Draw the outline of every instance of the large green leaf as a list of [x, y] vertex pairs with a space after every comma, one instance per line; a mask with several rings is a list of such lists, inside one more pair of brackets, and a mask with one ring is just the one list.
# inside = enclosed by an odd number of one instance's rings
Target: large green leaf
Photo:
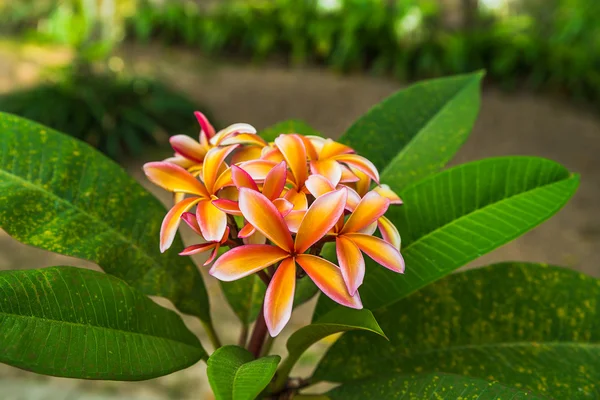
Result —
[[275, 383], [275, 390], [281, 390], [293, 367], [303, 353], [311, 346], [320, 340], [326, 337], [336, 333], [358, 330], [377, 334], [384, 338], [386, 337], [370, 311], [365, 309], [357, 310], [344, 307], [342, 308], [337, 308], [322, 317], [317, 321], [294, 332], [287, 341], [288, 356], [282, 364], [278, 372], [278, 377]]
[[220, 348], [213, 353], [208, 360], [207, 374], [210, 385], [214, 393], [216, 400], [252, 400], [261, 392], [265, 389], [274, 375], [278, 364], [280, 360], [280, 356], [268, 356], [255, 360], [252, 354], [245, 349], [237, 346], [229, 345]]
[[[406, 273], [402, 275], [393, 273], [368, 260], [365, 280], [360, 292], [365, 307], [374, 310], [393, 303], [420, 288], [442, 277], [482, 255], [510, 241], [544, 221], [559, 210], [575, 192], [580, 179], [557, 163], [537, 157], [500, 157], [469, 163], [444, 171], [426, 179], [400, 192], [405, 205], [393, 207], [386, 214], [398, 228], [402, 236], [402, 253], [406, 262]], [[335, 305], [322, 295], [315, 314], [322, 315]]]
[[406, 399], [425, 399], [448, 400], [464, 399], [491, 400], [507, 399], [516, 400], [542, 400], [543, 398], [528, 391], [524, 391], [497, 383], [474, 378], [450, 374], [438, 373], [431, 374], [395, 376], [385, 376], [363, 381], [353, 382], [343, 385], [328, 392], [327, 397], [332, 400], [352, 400], [375, 399], [397, 400]]
[[343, 336], [324, 357], [315, 374], [316, 380], [347, 381], [379, 375], [393, 370], [403, 374], [440, 371], [494, 380], [559, 399], [597, 399], [600, 395], [600, 281], [566, 269], [535, 264], [505, 263], [452, 275], [415, 293], [390, 307], [375, 312], [375, 316], [390, 338], [389, 342], [367, 334], [351, 332]]
[[119, 279], [99, 272], [71, 267], [54, 267], [45, 269], [14, 271], [0, 271], [0, 361], [27, 370], [43, 374], [75, 378], [119, 380], [142, 380], [165, 375], [192, 365], [206, 355], [197, 338], [187, 329], [182, 320], [176, 313], [160, 306]]
[[260, 131], [259, 133], [261, 137], [270, 142], [274, 141], [280, 134], [284, 134], [297, 133], [303, 135], [322, 136], [321, 134], [302, 120], [292, 119], [275, 124]]
[[176, 240], [173, 247], [164, 254], [160, 253], [158, 244], [160, 225], [166, 211], [159, 201], [140, 185], [115, 163], [84, 143], [40, 125], [9, 114], [0, 113], [0, 224], [9, 234], [21, 242], [55, 252], [94, 261], [108, 273], [117, 276], [147, 294], [167, 297], [183, 312], [199, 316], [205, 323], [210, 321], [208, 299], [205, 287], [198, 270], [188, 258], [176, 255], [182, 248], [181, 240]]
[[375, 106], [363, 116], [356, 121], [342, 137], [340, 141], [352, 147], [360, 154], [371, 160], [382, 173], [383, 182], [393, 181], [399, 189], [436, 172], [448, 162], [462, 145], [470, 133], [480, 108], [480, 83], [483, 76], [482, 72], [431, 80], [418, 83], [396, 93]]

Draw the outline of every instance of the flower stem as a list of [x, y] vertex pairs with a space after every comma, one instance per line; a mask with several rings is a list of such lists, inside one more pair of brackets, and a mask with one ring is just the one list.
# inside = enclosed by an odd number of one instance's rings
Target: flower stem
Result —
[[264, 316], [264, 312], [262, 306], [259, 314], [252, 333], [248, 346], [248, 350], [253, 354], [255, 358], [259, 358], [268, 332]]
[[268, 275], [263, 271], [258, 271], [257, 274], [265, 284], [268, 288], [269, 282], [270, 284], [270, 279]]
[[221, 347], [222, 345], [217, 333], [214, 328], [215, 327], [211, 324], [213, 323], [201, 321], [202, 324], [210, 341], [213, 346], [215, 350]]

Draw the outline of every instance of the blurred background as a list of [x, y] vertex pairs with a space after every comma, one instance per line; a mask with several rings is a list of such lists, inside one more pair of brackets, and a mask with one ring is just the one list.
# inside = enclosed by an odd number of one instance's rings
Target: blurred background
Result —
[[[210, 0], [0, 0], [0, 110], [22, 115], [84, 140], [120, 163], [167, 204], [171, 198], [145, 183], [140, 165], [169, 155], [168, 136], [181, 133], [197, 136], [198, 130], [192, 111], [201, 110], [220, 128], [235, 122], [248, 122], [260, 129], [287, 118], [301, 118], [329, 137], [337, 137], [359, 116], [377, 102], [415, 80], [486, 69], [486, 75], [481, 114], [472, 135], [452, 164], [493, 156], [516, 154], [550, 157], [583, 176], [578, 194], [555, 218], [512, 243], [476, 261], [473, 266], [504, 260], [542, 261], [566, 266], [600, 278], [600, 0], [269, 0], [240, 1]], [[166, 377], [140, 383], [92, 382], [44, 377], [0, 365], [0, 399], [211, 399], [202, 364]], [[95, 265], [21, 245], [0, 231], [0, 269], [17, 269], [59, 265], [74, 265], [98, 269]], [[213, 279], [207, 280], [219, 331], [228, 342], [236, 342], [239, 327]], [[307, 322], [314, 302], [299, 309], [274, 348], [284, 353], [285, 336]], [[297, 372], [306, 374], [327, 345], [326, 341], [305, 356]], [[201, 334], [198, 322], [185, 318], [190, 328]]]

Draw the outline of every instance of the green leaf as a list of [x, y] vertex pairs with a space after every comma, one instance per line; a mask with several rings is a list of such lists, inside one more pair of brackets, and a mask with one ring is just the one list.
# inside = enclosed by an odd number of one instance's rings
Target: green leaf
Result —
[[479, 379], [451, 374], [437, 373], [407, 376], [386, 376], [358, 382], [351, 382], [329, 391], [326, 395], [330, 400], [347, 400], [380, 399], [392, 400], [409, 399], [441, 399], [453, 400], [460, 399], [495, 400], [502, 399], [521, 400], [543, 400], [544, 398], [526, 391]]
[[269, 142], [274, 141], [280, 134], [284, 134], [297, 133], [302, 135], [323, 136], [317, 131], [311, 127], [305, 122], [301, 120], [295, 119], [284, 121], [271, 126], [264, 129], [259, 132], [260, 136]]
[[311, 279], [306, 276], [296, 281], [296, 289], [294, 295], [294, 308], [301, 305], [313, 298], [313, 296], [317, 294], [319, 290], [318, 288]]
[[438, 372], [454, 373], [497, 381], [559, 399], [594, 399], [600, 396], [600, 366], [597, 361], [600, 357], [600, 281], [570, 270], [529, 263], [504, 263], [452, 275], [415, 293], [390, 307], [382, 309], [374, 313], [382, 328], [389, 336], [390, 342], [363, 333], [351, 332], [343, 336], [327, 353], [315, 373], [315, 380], [341, 381], [345, 382], [375, 376], [393, 371], [403, 374]]
[[0, 113], [0, 219], [2, 228], [19, 241], [47, 250], [96, 262], [109, 274], [117, 276], [144, 293], [169, 298], [182, 312], [198, 316], [206, 323], [210, 323], [208, 296], [202, 279], [195, 265], [186, 257], [177, 256], [183, 247], [179, 238], [168, 252], [160, 254], [158, 241], [161, 222], [166, 212], [161, 203], [116, 164], [85, 143], [40, 125], [9, 114]]
[[236, 315], [244, 325], [248, 325], [255, 321], [262, 306], [266, 290], [266, 286], [256, 274], [231, 282], [226, 282], [220, 281], [221, 286], [224, 294]]
[[[406, 263], [406, 273], [402, 275], [393, 273], [368, 259], [364, 284], [360, 288], [361, 297], [366, 308], [373, 310], [392, 304], [418, 289], [444, 276], [484, 254], [510, 241], [536, 226], [557, 212], [575, 192], [579, 182], [579, 176], [570, 174], [564, 167], [552, 161], [535, 157], [501, 157], [472, 162], [444, 171], [426, 179], [400, 192], [404, 205], [390, 208], [387, 215], [400, 231], [403, 244], [402, 253]], [[321, 295], [315, 314], [322, 315], [336, 305]]]
[[252, 361], [241, 366], [236, 373], [233, 386], [233, 400], [254, 400], [267, 386], [275, 374], [279, 363], [281, 359], [279, 356], [268, 356]]
[[439, 170], [451, 159], [469, 135], [478, 113], [480, 105], [480, 84], [484, 72], [475, 73], [425, 81], [413, 85], [394, 94], [375, 106], [355, 122], [339, 141], [352, 147], [361, 155], [371, 160], [382, 173], [382, 182], [393, 181], [397, 188], [402, 188]]
[[179, 315], [158, 305], [121, 280], [99, 272], [71, 267], [53, 267], [36, 270], [0, 271], [0, 361], [16, 367], [42, 374], [74, 378], [133, 381], [159, 377], [190, 366], [206, 355], [199, 341], [186, 327]]
[[320, 340], [326, 337], [336, 333], [358, 330], [377, 334], [384, 338], [387, 338], [370, 311], [365, 309], [357, 310], [344, 307], [340, 307], [333, 310], [315, 322], [298, 330], [291, 335], [286, 344], [288, 352], [288, 356], [282, 364], [278, 373], [278, 378], [275, 383], [275, 390], [281, 390], [293, 367], [304, 352], [311, 346]]
[[252, 354], [247, 350], [237, 346], [229, 345], [220, 348], [213, 353], [208, 360], [207, 374], [210, 385], [214, 393], [216, 400], [233, 400], [254, 399], [260, 392], [266, 388], [275, 373], [277, 365], [280, 360], [280, 356], [269, 356], [255, 360]]

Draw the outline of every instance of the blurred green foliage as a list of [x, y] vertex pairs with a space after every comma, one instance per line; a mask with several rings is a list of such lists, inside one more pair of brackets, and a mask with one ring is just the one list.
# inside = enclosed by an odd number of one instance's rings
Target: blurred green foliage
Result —
[[196, 106], [186, 98], [156, 82], [147, 79], [120, 77], [111, 73], [83, 74], [68, 72], [61, 79], [21, 91], [13, 92], [0, 97], [0, 110], [19, 115], [72, 135], [91, 144], [112, 158], [119, 159], [126, 155], [139, 155], [145, 145], [163, 141], [170, 135], [181, 133], [190, 134], [198, 131], [193, 115]]
[[[160, 138], [179, 133], [196, 133], [197, 129], [193, 113], [197, 108], [195, 104], [184, 96], [152, 80], [123, 76], [123, 59], [110, 57], [114, 48], [124, 37], [124, 18], [135, 11], [136, 0], [32, 0], [20, 2], [0, 0], [0, 14], [3, 21], [9, 22], [9, 28], [19, 31], [25, 31], [26, 36], [37, 41], [56, 43], [72, 48], [75, 55], [71, 65], [55, 73], [48, 74], [51, 78], [38, 86], [0, 96], [0, 111], [10, 112], [33, 120], [86, 141], [98, 148], [112, 158], [119, 159], [126, 155], [139, 155], [145, 144], [153, 144]], [[37, 12], [43, 8], [43, 15]]]
[[283, 56], [292, 64], [313, 63], [325, 64], [339, 71], [365, 70], [378, 74], [391, 74], [403, 80], [409, 80], [486, 69], [490, 78], [508, 89], [523, 84], [529, 87], [555, 90], [579, 98], [600, 102], [600, 0], [480, 0], [471, 23], [449, 23], [447, 2], [439, 0], [255, 0], [251, 1], [223, 1], [201, 7], [197, 1], [167, 1], [161, 4], [145, 1], [128, 21], [128, 34], [142, 41], [158, 38], [170, 44], [183, 44], [200, 48], [210, 54], [240, 55], [258, 61], [274, 56]]

